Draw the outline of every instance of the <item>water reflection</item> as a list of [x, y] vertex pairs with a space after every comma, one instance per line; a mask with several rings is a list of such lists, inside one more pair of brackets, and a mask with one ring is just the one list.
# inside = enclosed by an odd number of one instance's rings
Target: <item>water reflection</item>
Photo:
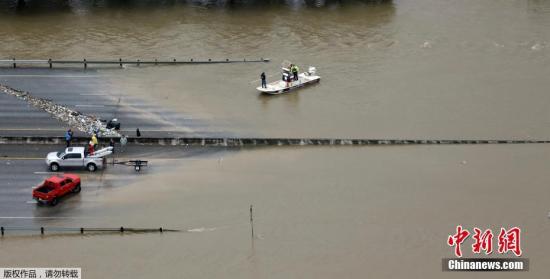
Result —
[[365, 4], [370, 5], [391, 4], [393, 0], [158, 0], [58, 0], [50, 0], [46, 1], [32, 0], [0, 0], [0, 11], [21, 14], [28, 14], [48, 12], [87, 12], [105, 8], [135, 9], [152, 8], [161, 8], [179, 6], [194, 6], [214, 8], [249, 8], [271, 6], [280, 6], [295, 9], [311, 7], [332, 7], [348, 5]]

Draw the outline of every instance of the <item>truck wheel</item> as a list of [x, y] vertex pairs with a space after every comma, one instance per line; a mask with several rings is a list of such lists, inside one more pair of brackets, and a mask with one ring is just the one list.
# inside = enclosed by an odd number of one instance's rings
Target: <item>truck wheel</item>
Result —
[[79, 185], [78, 183], [72, 191], [74, 193], [79, 193], [81, 190], [81, 185], [79, 182]]
[[57, 205], [59, 201], [58, 198], [54, 198], [50, 203], [51, 206], [56, 206]]
[[93, 172], [95, 172], [97, 168], [95, 164], [91, 163], [90, 162], [87, 166], [88, 171]]
[[59, 165], [57, 163], [54, 163], [50, 164], [50, 170], [53, 172], [57, 172], [59, 169]]

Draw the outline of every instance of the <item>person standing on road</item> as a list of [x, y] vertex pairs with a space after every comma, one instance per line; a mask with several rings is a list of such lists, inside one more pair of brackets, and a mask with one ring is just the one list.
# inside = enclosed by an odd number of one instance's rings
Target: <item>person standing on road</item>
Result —
[[127, 143], [127, 137], [124, 135], [122, 135], [120, 139], [120, 152], [122, 153], [124, 149], [124, 147]]
[[94, 146], [93, 141], [90, 141], [88, 147], [88, 152], [89, 156], [93, 156], [95, 151], [94, 148]]
[[261, 87], [263, 88], [267, 88], [266, 83], [266, 77], [265, 72], [262, 72], [261, 75]]
[[98, 142], [97, 138], [95, 133], [94, 133], [91, 138], [91, 141], [93, 145], [94, 149], [97, 148]]
[[73, 133], [71, 129], [68, 129], [65, 134], [66, 146], [66, 147], [70, 147], [71, 141], [73, 137]]
[[109, 145], [111, 148], [112, 146], [112, 152], [115, 153], [115, 142], [113, 138], [110, 138]]

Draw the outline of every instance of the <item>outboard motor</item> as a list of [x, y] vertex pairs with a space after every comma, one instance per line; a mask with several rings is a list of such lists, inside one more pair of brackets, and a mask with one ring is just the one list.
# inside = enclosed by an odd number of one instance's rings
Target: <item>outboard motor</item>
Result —
[[311, 65], [308, 69], [308, 73], [311, 77], [311, 75], [315, 75], [316, 73], [316, 68], [312, 66]]

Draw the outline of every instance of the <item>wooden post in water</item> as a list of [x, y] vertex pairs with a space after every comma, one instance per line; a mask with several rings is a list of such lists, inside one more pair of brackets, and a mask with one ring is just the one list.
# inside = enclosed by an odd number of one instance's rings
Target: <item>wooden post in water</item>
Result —
[[250, 215], [251, 231], [251, 237], [254, 238], [254, 233], [253, 218], [253, 207], [254, 206], [250, 205]]
[[52, 59], [50, 58], [48, 59], [49, 67], [51, 70], [52, 68]]
[[84, 69], [87, 69], [87, 63], [85, 58], [83, 61], [84, 65]]
[[13, 67], [15, 70], [16, 66], [16, 61], [15, 63], [16, 59], [14, 57], [13, 59]]

